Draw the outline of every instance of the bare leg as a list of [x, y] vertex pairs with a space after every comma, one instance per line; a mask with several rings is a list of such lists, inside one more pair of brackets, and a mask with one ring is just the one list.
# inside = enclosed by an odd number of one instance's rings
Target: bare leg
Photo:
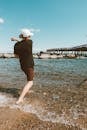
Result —
[[26, 94], [32, 86], [33, 85], [33, 81], [28, 81], [28, 82], [23, 89], [23, 90], [17, 102], [15, 103], [20, 104], [18, 103], [23, 102], [23, 99]]

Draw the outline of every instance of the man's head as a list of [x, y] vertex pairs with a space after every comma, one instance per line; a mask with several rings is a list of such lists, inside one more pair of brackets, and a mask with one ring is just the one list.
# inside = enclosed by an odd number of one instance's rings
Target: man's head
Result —
[[22, 33], [18, 36], [21, 38], [28, 38], [34, 35], [29, 29], [22, 29], [21, 32]]

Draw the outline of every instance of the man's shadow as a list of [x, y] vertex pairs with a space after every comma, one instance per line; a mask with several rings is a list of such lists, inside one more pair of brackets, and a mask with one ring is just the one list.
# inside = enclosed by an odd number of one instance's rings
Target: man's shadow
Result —
[[13, 97], [18, 98], [19, 97], [19, 93], [20, 89], [14, 88], [8, 88], [0, 87], [0, 92], [7, 93], [7, 94], [11, 94]]

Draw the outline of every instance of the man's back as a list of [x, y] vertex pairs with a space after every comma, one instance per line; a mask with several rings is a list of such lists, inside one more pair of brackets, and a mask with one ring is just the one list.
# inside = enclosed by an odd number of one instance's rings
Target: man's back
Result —
[[22, 40], [24, 41], [17, 42], [14, 47], [14, 53], [18, 55], [19, 57], [20, 63], [22, 68], [27, 68], [35, 66], [34, 65], [33, 57], [32, 52], [32, 40]]

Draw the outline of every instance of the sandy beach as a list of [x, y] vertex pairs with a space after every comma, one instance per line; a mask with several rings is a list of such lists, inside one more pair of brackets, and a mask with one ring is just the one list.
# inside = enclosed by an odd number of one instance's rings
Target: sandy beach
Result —
[[66, 126], [60, 123], [55, 123], [44, 121], [42, 121], [35, 116], [36, 115], [31, 114], [27, 114], [23, 112], [22, 112], [19, 110], [12, 109], [8, 108], [0, 108], [0, 130], [80, 130], [80, 127], [79, 129], [76, 127], [68, 126], [68, 125]]
[[[67, 130], [67, 129], [69, 126], [66, 127], [65, 125], [60, 125], [62, 124], [48, 122], [39, 120], [36, 116], [32, 114], [28, 114], [24, 113], [19, 110], [17, 110], [6, 108], [0, 108], [0, 130]], [[68, 128], [71, 130], [72, 130], [75, 128], [73, 127]]]
[[[79, 88], [66, 88], [68, 89], [61, 88], [57, 88], [56, 94], [60, 95], [60, 100], [52, 102], [52, 104], [45, 104], [46, 99], [51, 100], [50, 95], [53, 93], [49, 90], [43, 89], [36, 90], [33, 87], [34, 93], [27, 94], [27, 96], [26, 101], [22, 104], [18, 106], [18, 104], [16, 107], [15, 102], [16, 98], [15, 98], [10, 97], [0, 104], [0, 130], [86, 130], [87, 128], [87, 112], [85, 109], [84, 111], [84, 106], [86, 106], [87, 101], [86, 103], [87, 85], [87, 81], [84, 81], [80, 86]], [[31, 112], [27, 111], [24, 111], [23, 107], [25, 104], [26, 102], [27, 106], [29, 103], [33, 105], [32, 109], [36, 106], [36, 108], [42, 106], [42, 110], [44, 106], [46, 108], [51, 112], [54, 108], [58, 115], [60, 115], [60, 120], [59, 117], [57, 122], [56, 120], [56, 122], [52, 120], [52, 116], [51, 115], [51, 119], [48, 121], [43, 118], [39, 117], [38, 113], [40, 114], [39, 112], [36, 114], [32, 110]], [[39, 94], [38, 96], [37, 91], [41, 91], [40, 92], [44, 98], [39, 99]], [[74, 109], [77, 104], [77, 108], [76, 110]], [[6, 101], [8, 100], [8, 104], [6, 104]], [[72, 100], [72, 101], [68, 99], [71, 98]], [[57, 99], [55, 96], [55, 100], [57, 100]], [[70, 109], [71, 107], [72, 105], [72, 110]], [[44, 112], [44, 117], [46, 116]], [[29, 102], [28, 100], [29, 97]], [[9, 99], [11, 98], [11, 100]], [[12, 106], [11, 104], [12, 102]], [[38, 110], [40, 110], [39, 108]], [[53, 113], [49, 113], [51, 114]], [[14, 102], [13, 100], [14, 99]], [[40, 102], [37, 102], [38, 101]]]

